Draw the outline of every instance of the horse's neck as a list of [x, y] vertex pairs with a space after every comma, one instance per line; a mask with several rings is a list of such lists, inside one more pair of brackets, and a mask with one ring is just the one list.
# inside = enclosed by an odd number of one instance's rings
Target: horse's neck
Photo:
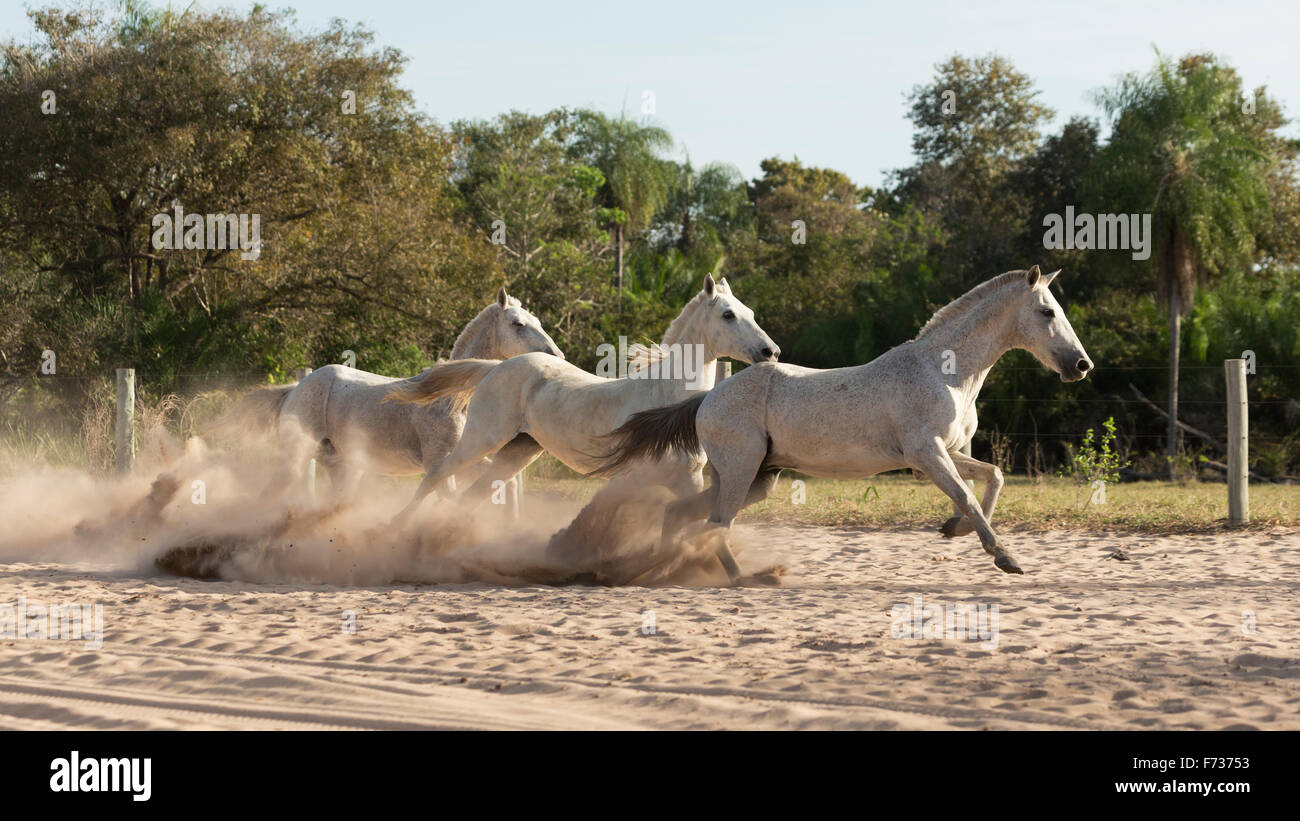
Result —
[[474, 358], [493, 359], [500, 358], [496, 338], [496, 321], [484, 321], [474, 333], [458, 339], [452, 350], [450, 358], [454, 360]]
[[[708, 345], [700, 328], [700, 318], [699, 303], [692, 302], [686, 310], [692, 313], [682, 317], [667, 329], [660, 346], [671, 352], [660, 362], [661, 374], [668, 374], [671, 378], [659, 380], [671, 384], [669, 392], [679, 400], [684, 399], [697, 392], [711, 390], [715, 379], [717, 355]], [[677, 378], [676, 374], [693, 374]], [[697, 346], [703, 351], [697, 354]]]
[[[945, 382], [973, 401], [980, 391], [988, 373], [1001, 356], [1013, 347], [1012, 331], [1016, 306], [1010, 301], [997, 305], [997, 294], [990, 294], [990, 305], [975, 305], [951, 321], [935, 328], [918, 341], [929, 347], [924, 358], [934, 362]], [[951, 360], [953, 373], [948, 373], [944, 366]]]

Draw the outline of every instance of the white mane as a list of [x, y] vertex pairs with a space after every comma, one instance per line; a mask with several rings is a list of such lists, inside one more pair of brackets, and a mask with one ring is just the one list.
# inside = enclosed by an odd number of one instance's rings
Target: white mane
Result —
[[977, 285], [961, 296], [937, 310], [917, 334], [916, 339], [920, 339], [933, 329], [963, 316], [990, 296], [1001, 292], [1006, 285], [1013, 282], [1025, 283], [1028, 271], [1023, 270], [1014, 270], [996, 276]]

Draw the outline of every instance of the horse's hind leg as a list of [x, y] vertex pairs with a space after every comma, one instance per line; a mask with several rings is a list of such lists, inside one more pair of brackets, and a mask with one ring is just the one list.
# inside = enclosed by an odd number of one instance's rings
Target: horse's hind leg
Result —
[[329, 495], [329, 509], [332, 513], [342, 509], [354, 499], [363, 472], [340, 459], [323, 463], [330, 484]]
[[477, 505], [494, 490], [493, 485], [496, 481], [507, 481], [517, 476], [545, 450], [529, 434], [520, 434], [492, 456], [492, 461], [477, 480], [462, 495], [462, 501], [470, 505]]
[[[973, 479], [983, 482], [985, 486], [981, 507], [985, 519], [991, 522], [1000, 493], [1004, 485], [1004, 478], [1001, 470], [995, 465], [979, 461], [961, 452], [949, 453], [962, 480]], [[943, 535], [949, 538], [968, 534], [976, 530], [971, 518], [961, 515], [954, 502], [954, 516], [945, 522], [940, 530]]]
[[[713, 476], [713, 484], [707, 489], [696, 495], [677, 500], [669, 505], [665, 513], [664, 534], [665, 541], [683, 527], [691, 522], [706, 518], [716, 503], [719, 490], [716, 471]], [[765, 499], [775, 487], [780, 470], [779, 468], [765, 468], [755, 477], [743, 502], [742, 509]]]
[[908, 452], [905, 457], [908, 464], [921, 470], [957, 504], [962, 513], [972, 521], [986, 552], [994, 557], [996, 566], [1008, 573], [1023, 573], [1013, 555], [1002, 546], [970, 489], [962, 478], [951, 456], [936, 437], [932, 442]]
[[306, 469], [313, 456], [315, 445], [309, 440], [295, 420], [281, 418], [277, 431], [278, 460], [257, 498], [274, 500], [279, 503], [296, 492], [304, 492], [306, 488]]
[[775, 488], [781, 468], [769, 467], [762, 469], [752, 483], [744, 503], [745, 508], [767, 498]]
[[737, 513], [747, 505], [766, 496], [775, 482], [776, 472], [772, 471], [770, 477], [759, 473], [767, 453], [766, 437], [755, 437], [750, 441], [730, 444], [725, 449], [706, 446], [711, 465], [716, 465], [717, 487], [710, 524], [723, 530], [721, 543], [715, 553], [733, 584], [741, 578], [741, 571], [729, 545], [729, 531]]
[[518, 433], [517, 428], [506, 431], [501, 424], [485, 423], [476, 424], [475, 417], [471, 415], [461, 438], [451, 452], [435, 466], [431, 467], [423, 478], [412, 499], [395, 518], [394, 523], [399, 525], [408, 520], [428, 494], [466, 468], [477, 463], [494, 452], [500, 449]]
[[[781, 468], [764, 468], [752, 482], [744, 502], [744, 508], [766, 499], [775, 488]], [[754, 574], [750, 578], [766, 585], [779, 584], [779, 571], [775, 568], [770, 568], [760, 573]]]

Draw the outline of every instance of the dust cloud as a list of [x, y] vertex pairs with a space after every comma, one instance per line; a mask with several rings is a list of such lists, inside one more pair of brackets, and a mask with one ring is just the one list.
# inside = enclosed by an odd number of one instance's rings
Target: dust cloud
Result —
[[[97, 476], [78, 470], [33, 468], [17, 472], [0, 485], [0, 562], [65, 562], [132, 572], [275, 584], [360, 586], [441, 583], [662, 585], [726, 583], [708, 534], [680, 540], [665, 550], [659, 546], [659, 530], [670, 493], [661, 487], [622, 493], [608, 486], [586, 506], [556, 494], [529, 492], [523, 498], [523, 514], [516, 520], [505, 505], [485, 503], [471, 509], [454, 500], [428, 500], [401, 529], [390, 523], [415, 487], [390, 480], [365, 482], [345, 505], [333, 504], [324, 475], [313, 494], [304, 476], [286, 468], [282, 455], [302, 445], [251, 432], [219, 450], [195, 436], [183, 442], [162, 429], [149, 432], [134, 472], [127, 476]], [[744, 548], [733, 536], [733, 551]]]

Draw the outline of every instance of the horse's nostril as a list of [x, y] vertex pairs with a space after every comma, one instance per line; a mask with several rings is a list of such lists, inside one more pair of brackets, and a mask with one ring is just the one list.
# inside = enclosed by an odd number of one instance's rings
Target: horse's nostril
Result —
[[1084, 359], [1080, 359], [1077, 363], [1077, 367], [1080, 372], [1085, 373], [1091, 368], [1091, 364], [1088, 360]]

